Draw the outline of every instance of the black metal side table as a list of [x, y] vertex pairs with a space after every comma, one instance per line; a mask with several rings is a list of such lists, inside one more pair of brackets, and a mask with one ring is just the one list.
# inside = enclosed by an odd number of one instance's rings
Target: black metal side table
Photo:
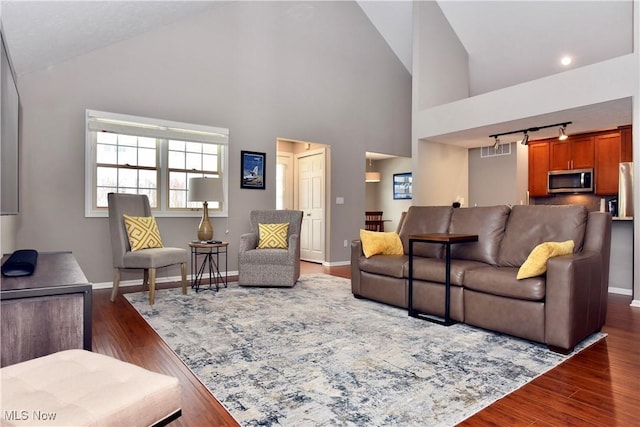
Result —
[[[418, 318], [442, 325], [449, 326], [455, 323], [450, 317], [450, 275], [451, 253], [451, 245], [458, 243], [466, 243], [478, 241], [478, 235], [466, 234], [434, 233], [429, 234], [409, 235], [409, 249], [408, 253], [409, 261], [408, 293], [408, 312], [409, 316]], [[413, 247], [416, 242], [427, 243], [437, 243], [444, 244], [446, 250], [445, 263], [445, 315], [443, 319], [439, 319], [425, 313], [421, 313], [413, 308]]]
[[[227, 254], [228, 242], [214, 243], [205, 243], [197, 241], [188, 243], [191, 250], [191, 276], [193, 281], [191, 287], [197, 292], [199, 291], [205, 270], [208, 265], [209, 279], [209, 290], [214, 285], [217, 292], [221, 283], [226, 288], [228, 284], [228, 263]], [[224, 255], [225, 265], [225, 274], [223, 278], [219, 268], [220, 264], [220, 255]], [[202, 262], [198, 268], [197, 262], [200, 255], [205, 256]]]

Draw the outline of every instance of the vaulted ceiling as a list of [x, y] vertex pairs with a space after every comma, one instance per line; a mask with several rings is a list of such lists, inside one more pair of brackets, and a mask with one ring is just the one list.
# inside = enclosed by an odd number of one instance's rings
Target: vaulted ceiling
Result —
[[[476, 95], [631, 53], [633, 48], [633, 1], [440, 1], [439, 5], [469, 55], [470, 85], [471, 95]], [[43, 69], [86, 53], [228, 3], [224, 1], [4, 1], [0, 1], [0, 20], [9, 46], [13, 64], [18, 76]], [[412, 71], [412, 3], [407, 1], [358, 1], [360, 6], [408, 70]], [[612, 109], [608, 108], [609, 114], [631, 115], [630, 102], [625, 101]], [[569, 66], [560, 65], [562, 56], [570, 56], [573, 62]], [[453, 135], [441, 141], [448, 142], [464, 135]], [[591, 113], [597, 115], [603, 113], [598, 110]]]

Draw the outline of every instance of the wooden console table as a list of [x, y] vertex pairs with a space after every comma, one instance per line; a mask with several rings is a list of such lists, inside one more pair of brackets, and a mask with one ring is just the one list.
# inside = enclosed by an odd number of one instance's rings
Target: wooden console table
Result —
[[[0, 366], [5, 366], [63, 350], [80, 348], [92, 350], [92, 288], [71, 252], [39, 253], [34, 275], [19, 277], [2, 277], [0, 296], [1, 312], [1, 357]], [[3, 264], [8, 255], [2, 258]]]

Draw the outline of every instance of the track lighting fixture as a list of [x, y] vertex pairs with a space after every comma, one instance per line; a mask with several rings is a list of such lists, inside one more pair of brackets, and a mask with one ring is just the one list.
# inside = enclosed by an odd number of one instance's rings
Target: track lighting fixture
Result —
[[495, 148], [496, 150], [500, 143], [498, 137], [500, 136], [519, 133], [524, 133], [524, 136], [521, 142], [524, 145], [528, 145], [529, 137], [528, 133], [538, 131], [542, 129], [560, 126], [559, 131], [559, 140], [565, 140], [569, 137], [566, 134], [566, 126], [573, 123], [570, 121], [568, 122], [558, 123], [550, 125], [540, 126], [534, 127], [501, 133], [489, 135], [490, 138], [495, 138], [494, 150]]
[[559, 135], [558, 139], [562, 141], [568, 139], [568, 137], [565, 132], [566, 126], [567, 125], [563, 125], [563, 126], [559, 128]]

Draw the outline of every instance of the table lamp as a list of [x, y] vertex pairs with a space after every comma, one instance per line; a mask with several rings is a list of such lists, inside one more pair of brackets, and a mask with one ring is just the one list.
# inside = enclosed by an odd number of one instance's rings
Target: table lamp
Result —
[[203, 241], [207, 241], [213, 239], [213, 228], [209, 219], [208, 212], [208, 201], [217, 201], [219, 202], [223, 200], [223, 187], [221, 178], [198, 177], [196, 178], [190, 178], [188, 192], [188, 201], [203, 201], [203, 216], [197, 234], [198, 240]]

